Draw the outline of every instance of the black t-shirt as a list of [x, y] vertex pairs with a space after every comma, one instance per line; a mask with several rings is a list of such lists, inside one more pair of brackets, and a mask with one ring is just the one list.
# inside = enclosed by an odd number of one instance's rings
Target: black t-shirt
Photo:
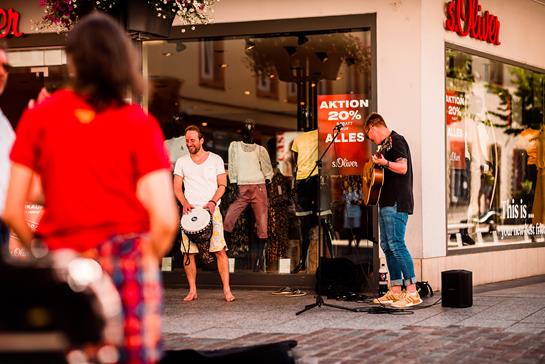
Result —
[[383, 152], [385, 159], [391, 162], [394, 162], [401, 158], [407, 159], [407, 172], [403, 175], [393, 172], [384, 167], [384, 184], [381, 191], [379, 202], [380, 207], [394, 206], [397, 202], [397, 211], [402, 212], [413, 213], [414, 203], [412, 187], [413, 185], [413, 176], [411, 156], [409, 147], [404, 137], [392, 130], [390, 137], [391, 139], [391, 148]]

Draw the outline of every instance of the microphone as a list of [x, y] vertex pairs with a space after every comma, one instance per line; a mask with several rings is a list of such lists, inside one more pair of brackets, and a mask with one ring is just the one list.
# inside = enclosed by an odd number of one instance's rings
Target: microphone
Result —
[[343, 126], [343, 124], [342, 123], [338, 123], [333, 129], [334, 130], [336, 130], [340, 132]]

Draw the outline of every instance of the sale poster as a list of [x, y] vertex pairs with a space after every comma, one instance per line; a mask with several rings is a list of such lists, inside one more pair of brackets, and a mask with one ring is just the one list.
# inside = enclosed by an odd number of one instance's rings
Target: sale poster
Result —
[[447, 125], [457, 123], [462, 121], [466, 103], [465, 94], [464, 92], [448, 90], [446, 92], [446, 101], [445, 99]]
[[[361, 175], [365, 163], [369, 157], [370, 149], [369, 143], [365, 142], [363, 129], [365, 117], [368, 113], [369, 101], [360, 94], [338, 94], [334, 95], [318, 95], [318, 116], [319, 154], [322, 155], [327, 150], [322, 163], [324, 174], [333, 175]], [[334, 139], [333, 144], [327, 149], [329, 145]]]
[[465, 93], [463, 92], [451, 90], [447, 90], [445, 103], [446, 107], [446, 111], [447, 145], [449, 149], [448, 154], [448, 161], [451, 169], [465, 169], [465, 128], [463, 116], [464, 114], [466, 104]]

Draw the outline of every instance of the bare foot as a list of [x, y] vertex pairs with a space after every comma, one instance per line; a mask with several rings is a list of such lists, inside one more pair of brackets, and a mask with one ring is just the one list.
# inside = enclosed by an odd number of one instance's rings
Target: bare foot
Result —
[[226, 291], [228, 292], [224, 292], [225, 300], [227, 302], [233, 302], [235, 299], [234, 295], [230, 292], [232, 291]]
[[189, 292], [187, 296], [183, 299], [184, 302], [188, 302], [193, 301], [198, 299], [197, 293], [195, 292]]

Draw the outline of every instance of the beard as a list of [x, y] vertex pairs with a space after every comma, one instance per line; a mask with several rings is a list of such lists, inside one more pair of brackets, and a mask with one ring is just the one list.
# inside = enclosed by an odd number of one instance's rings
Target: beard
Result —
[[199, 146], [190, 146], [192, 147], [188, 147], [188, 150], [190, 154], [197, 154], [201, 149], [201, 147]]

